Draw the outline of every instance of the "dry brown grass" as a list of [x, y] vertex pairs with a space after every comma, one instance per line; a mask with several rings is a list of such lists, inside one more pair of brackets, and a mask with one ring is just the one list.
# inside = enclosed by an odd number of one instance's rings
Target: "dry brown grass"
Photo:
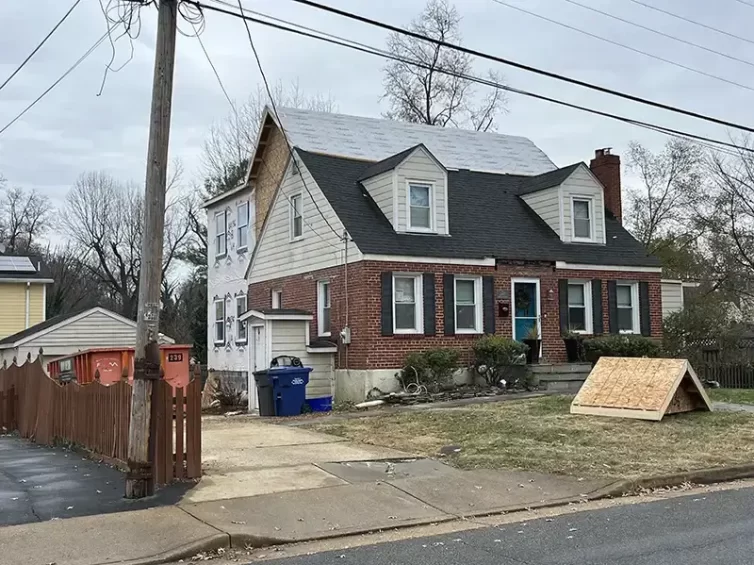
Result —
[[633, 420], [569, 415], [570, 397], [551, 396], [541, 398], [449, 409], [411, 411], [338, 421], [311, 424], [312, 429], [362, 442], [434, 457], [444, 445], [459, 445], [463, 450], [451, 459], [453, 464], [465, 469], [518, 469], [592, 477], [630, 478], [754, 462], [754, 415], [728, 412], [699, 412], [668, 416], [660, 423]]

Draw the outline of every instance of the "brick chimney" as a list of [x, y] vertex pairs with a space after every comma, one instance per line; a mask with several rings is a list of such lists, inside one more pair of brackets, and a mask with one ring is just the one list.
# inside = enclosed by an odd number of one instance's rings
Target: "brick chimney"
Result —
[[592, 172], [604, 186], [604, 191], [605, 207], [622, 223], [621, 173], [619, 156], [611, 154], [611, 148], [595, 149], [595, 156], [590, 163], [590, 168]]

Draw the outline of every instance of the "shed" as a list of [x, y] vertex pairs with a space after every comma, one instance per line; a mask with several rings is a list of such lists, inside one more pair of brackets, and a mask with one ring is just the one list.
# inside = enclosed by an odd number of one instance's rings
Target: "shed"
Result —
[[[21, 362], [30, 353], [34, 359], [42, 347], [44, 356], [42, 360], [44, 364], [55, 358], [90, 349], [108, 347], [134, 347], [136, 339], [136, 322], [101, 307], [94, 307], [53, 317], [10, 336], [0, 339], [0, 365], [4, 362], [11, 363], [14, 357]], [[160, 341], [165, 344], [173, 344], [175, 340], [161, 334]]]
[[240, 316], [240, 320], [247, 322], [250, 338], [249, 357], [249, 410], [257, 409], [256, 389], [253, 372], [269, 367], [271, 360], [279, 356], [288, 355], [300, 358], [304, 367], [311, 367], [310, 380], [306, 390], [306, 399], [332, 396], [334, 379], [334, 355], [337, 351], [337, 344], [323, 340], [310, 341], [310, 326], [313, 316], [311, 312], [295, 309], [267, 309], [263, 310], [250, 310]]

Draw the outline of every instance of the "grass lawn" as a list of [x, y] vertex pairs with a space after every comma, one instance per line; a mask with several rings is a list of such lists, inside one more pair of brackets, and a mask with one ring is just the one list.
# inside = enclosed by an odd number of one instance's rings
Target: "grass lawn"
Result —
[[754, 405], [754, 389], [708, 389], [708, 393], [712, 401]]
[[661, 422], [569, 415], [570, 396], [549, 396], [540, 398], [448, 409], [409, 411], [337, 421], [313, 423], [310, 428], [364, 443], [394, 448], [421, 455], [436, 456], [442, 446], [459, 445], [462, 451], [450, 459], [453, 464], [466, 469], [519, 469], [591, 477], [631, 478], [689, 470], [750, 463], [754, 460], [754, 415], [734, 412], [699, 412], [668, 416]]

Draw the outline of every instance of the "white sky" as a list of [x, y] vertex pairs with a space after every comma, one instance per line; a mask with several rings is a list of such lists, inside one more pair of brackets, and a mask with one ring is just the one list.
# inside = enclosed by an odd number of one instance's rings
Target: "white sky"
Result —
[[[134, 45], [134, 58], [121, 72], [109, 75], [102, 96], [96, 96], [111, 52], [107, 41], [19, 122], [0, 135], [0, 172], [11, 184], [40, 190], [59, 203], [80, 172], [102, 168], [124, 180], [142, 181], [144, 174], [157, 12], [153, 7], [142, 10], [143, 30]], [[751, 110], [754, 92], [686, 71], [537, 19], [488, 0], [456, 0], [465, 45], [542, 68], [736, 122], [754, 125]], [[266, 73], [272, 82], [297, 80], [307, 93], [330, 93], [341, 112], [376, 117], [387, 109], [382, 101], [382, 59], [251, 24]], [[498, 132], [528, 136], [559, 165], [590, 159], [595, 148], [609, 146], [623, 154], [629, 141], [636, 140], [659, 150], [666, 138], [659, 134], [511, 94], [507, 114], [498, 121]], [[195, 38], [178, 36], [171, 144], [171, 156], [182, 158], [189, 181], [197, 171], [201, 144], [211, 123], [229, 113], [228, 105]], [[107, 28], [98, 0], [85, 0], [35, 57], [0, 94], [0, 128], [61, 75]], [[518, 6], [662, 56], [754, 87], [754, 74], [748, 66], [646, 32], [559, 0], [505, 0]], [[474, 62], [478, 74], [491, 67], [502, 72], [510, 86], [533, 90], [566, 100], [700, 134], [727, 139], [730, 133], [724, 128], [628, 102], [485, 61]], [[0, 82], [4, 80], [68, 9], [73, 0], [1, 0], [0, 5]], [[241, 20], [208, 12], [203, 40], [232, 98], [244, 101], [260, 80]], [[668, 17], [625, 0], [579, 0], [594, 7], [754, 62], [754, 46]], [[385, 46], [386, 32], [284, 0], [245, 0], [246, 7], [381, 47]], [[754, 40], [754, 9], [734, 0], [644, 0], [662, 8]], [[424, 0], [322, 0], [326, 3], [399, 25], [405, 25], [423, 9]], [[129, 56], [127, 41], [118, 42], [116, 66]]]

